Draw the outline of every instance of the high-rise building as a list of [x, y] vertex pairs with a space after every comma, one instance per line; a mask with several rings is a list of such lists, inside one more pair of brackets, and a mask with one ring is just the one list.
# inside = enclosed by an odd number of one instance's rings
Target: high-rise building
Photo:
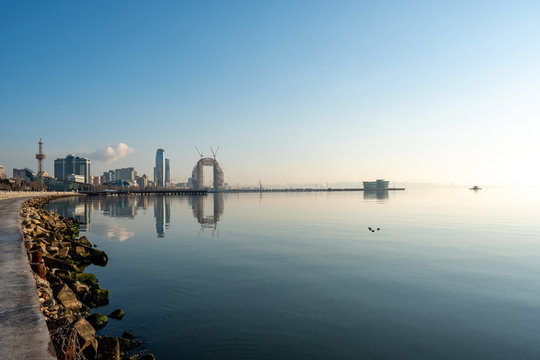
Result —
[[133, 167], [117, 169], [115, 169], [115, 180], [122, 180], [135, 181], [136, 177], [137, 177], [137, 173]]
[[101, 185], [101, 181], [102, 177], [98, 176], [91, 176], [91, 183], [96, 186], [97, 186]]
[[59, 158], [54, 161], [54, 174], [55, 178], [62, 180], [67, 180], [67, 176], [72, 174], [77, 175], [83, 175], [85, 183], [90, 183], [90, 160], [86, 158], [81, 158], [76, 156], [72, 154], [68, 154], [65, 158]]
[[37, 179], [33, 171], [29, 168], [19, 169], [14, 168], [13, 171], [13, 178], [19, 178], [24, 181], [29, 182], [33, 181]]
[[137, 184], [141, 187], [147, 187], [148, 185], [148, 179], [146, 175], [144, 173], [142, 177], [137, 177], [137, 180], [136, 178]]
[[0, 179], [5, 179], [5, 169], [3, 165], [0, 165]]
[[156, 165], [154, 169], [154, 181], [156, 186], [160, 186], [163, 187], [164, 185], [164, 160], [163, 156], [164, 150], [160, 148], [158, 148], [156, 154]]
[[167, 185], [169, 184], [171, 180], [170, 179], [170, 165], [169, 167], [170, 162], [168, 158], [166, 158], [165, 161], [165, 185]]

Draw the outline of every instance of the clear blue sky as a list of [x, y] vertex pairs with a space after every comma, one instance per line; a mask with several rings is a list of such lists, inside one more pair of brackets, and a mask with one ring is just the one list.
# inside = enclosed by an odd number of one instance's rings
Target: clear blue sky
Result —
[[70, 153], [91, 154], [104, 145], [125, 143], [135, 151], [114, 162], [92, 161], [92, 172], [95, 176], [108, 169], [134, 165], [140, 174], [151, 174], [156, 150], [160, 146], [171, 160], [172, 177], [178, 182], [187, 180], [198, 157], [194, 144], [209, 155], [209, 146], [220, 146], [219, 157], [229, 183], [320, 183], [385, 178], [394, 181], [483, 184], [539, 183], [538, 167], [540, 123], [540, 2], [532, 1], [158, 1], [16, 1], [0, 1], [0, 162], [11, 176], [12, 167], [37, 167], [34, 157], [40, 136], [45, 141], [46, 171], [53, 173], [53, 159]]

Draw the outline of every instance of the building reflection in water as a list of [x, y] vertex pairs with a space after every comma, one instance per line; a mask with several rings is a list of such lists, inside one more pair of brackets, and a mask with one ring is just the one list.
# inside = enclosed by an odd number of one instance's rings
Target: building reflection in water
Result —
[[[87, 231], [90, 225], [92, 211], [97, 211], [106, 216], [134, 218], [140, 208], [145, 210], [153, 204], [157, 238], [164, 238], [166, 231], [170, 227], [171, 217], [171, 196], [163, 195], [153, 195], [151, 196], [111, 196], [76, 198], [67, 198], [49, 203], [48, 208], [66, 217], [74, 218], [81, 223], [81, 231]], [[193, 215], [201, 226], [201, 232], [205, 229], [212, 229], [212, 235], [216, 235], [217, 225], [224, 211], [224, 193], [214, 193], [203, 196], [180, 197], [182, 203], [187, 200], [188, 204], [192, 209]], [[133, 236], [132, 232], [126, 233], [127, 229], [114, 228], [110, 230], [110, 238], [117, 238], [123, 241]], [[208, 212], [211, 208], [211, 214], [205, 214], [205, 208]]]
[[92, 208], [92, 204], [85, 202], [79, 202], [77, 198], [73, 197], [74, 198], [67, 198], [60, 202], [52, 202], [47, 206], [50, 210], [55, 212], [63, 216], [68, 218], [72, 218], [76, 220], [80, 223], [80, 231], [84, 232], [88, 230], [90, 226], [90, 219]]
[[170, 207], [171, 205], [169, 196], [161, 195], [154, 195], [154, 216], [156, 220], [156, 232], [158, 238], [165, 238], [165, 228], [169, 228], [170, 222]]
[[389, 198], [389, 194], [388, 190], [365, 190], [363, 195], [363, 199], [366, 200], [376, 200], [383, 201]]
[[[217, 223], [220, 219], [224, 211], [224, 193], [214, 193], [206, 196], [191, 196], [189, 199], [189, 203], [192, 207], [193, 215], [201, 226], [201, 231], [204, 231], [204, 229], [212, 229], [212, 236], [216, 235]], [[209, 215], [205, 215], [205, 205], [209, 199], [213, 200], [213, 213]]]
[[90, 225], [92, 211], [98, 211], [107, 216], [114, 217], [123, 217], [134, 218], [139, 208], [147, 209], [148, 205], [148, 197], [144, 196], [117, 196], [111, 197], [107, 196], [105, 197], [87, 197], [81, 198], [77, 197], [63, 198], [57, 201], [52, 201], [47, 207], [51, 210], [63, 216], [75, 219], [81, 223], [81, 231], [87, 231]]

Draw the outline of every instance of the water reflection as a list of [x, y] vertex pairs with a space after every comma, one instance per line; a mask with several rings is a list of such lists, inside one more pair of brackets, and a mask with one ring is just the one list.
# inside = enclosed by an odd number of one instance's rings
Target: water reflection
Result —
[[[55, 203], [56, 207], [52, 208], [48, 206], [49, 209], [65, 217], [76, 219], [81, 224], [80, 229], [82, 231], [87, 231], [90, 226], [91, 203], [83, 202], [82, 203], [71, 201], [62, 201], [64, 202]], [[69, 200], [77, 200], [72, 198]]]
[[363, 195], [363, 199], [366, 200], [376, 200], [383, 201], [389, 198], [389, 194], [388, 190], [365, 190]]
[[[171, 201], [177, 201], [185, 203], [191, 207], [193, 215], [201, 226], [201, 229], [211, 228], [213, 236], [224, 210], [224, 193], [216, 193], [205, 196], [176, 197], [164, 195], [140, 196], [125, 196], [79, 197], [59, 199], [48, 204], [47, 208], [66, 217], [74, 218], [81, 223], [81, 231], [85, 232], [89, 228], [93, 211], [112, 217], [134, 218], [140, 209], [145, 210], [153, 206], [157, 238], [164, 238], [167, 230], [170, 226], [171, 220]], [[134, 236], [134, 232], [117, 225], [108, 225], [107, 238], [124, 241]], [[205, 210], [213, 209], [209, 214], [205, 214]]]
[[156, 233], [158, 238], [165, 238], [165, 228], [169, 229], [170, 221], [170, 203], [171, 199], [169, 196], [161, 195], [155, 195], [154, 198], [154, 216], [156, 220]]
[[[193, 215], [201, 226], [202, 231], [206, 228], [212, 229], [212, 235], [216, 234], [217, 227], [217, 223], [224, 211], [224, 193], [215, 193], [207, 196], [191, 196], [188, 201], [192, 209]], [[213, 211], [211, 214], [205, 215], [205, 205], [209, 200], [213, 200]]]

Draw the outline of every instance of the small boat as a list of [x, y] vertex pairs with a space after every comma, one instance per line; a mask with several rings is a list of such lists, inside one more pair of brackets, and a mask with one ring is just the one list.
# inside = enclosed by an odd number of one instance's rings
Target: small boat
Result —
[[483, 189], [477, 186], [473, 186], [475, 187], [470, 188], [470, 190], [474, 190], [475, 191]]

